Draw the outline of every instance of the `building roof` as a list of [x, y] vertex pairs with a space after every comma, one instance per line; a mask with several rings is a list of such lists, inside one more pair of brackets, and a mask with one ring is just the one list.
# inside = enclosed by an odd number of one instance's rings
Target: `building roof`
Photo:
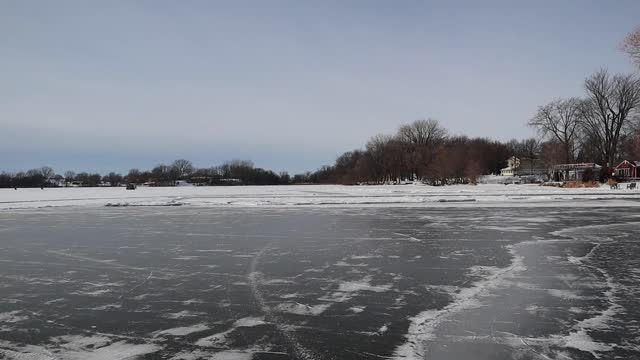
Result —
[[620, 167], [621, 166], [626, 163], [634, 167], [640, 167], [640, 161], [633, 161], [623, 160], [621, 163], [616, 166], [616, 169]]
[[601, 166], [597, 164], [593, 163], [576, 163], [572, 164], [557, 164], [552, 167], [556, 170], [567, 170], [578, 169], [593, 168], [597, 169], [601, 168]]

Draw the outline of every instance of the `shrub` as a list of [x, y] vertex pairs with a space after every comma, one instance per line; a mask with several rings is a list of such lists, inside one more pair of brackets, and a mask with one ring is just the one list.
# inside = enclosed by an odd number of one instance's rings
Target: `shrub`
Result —
[[591, 182], [595, 180], [595, 175], [592, 168], [586, 168], [582, 175], [582, 181], [585, 182]]
[[593, 181], [586, 182], [580, 181], [566, 181], [568, 182], [564, 182], [562, 187], [565, 188], [590, 188], [597, 187], [599, 186], [597, 182]]
[[599, 176], [599, 181], [602, 183], [604, 183], [611, 179], [611, 176], [613, 169], [607, 166], [603, 166], [601, 170]]

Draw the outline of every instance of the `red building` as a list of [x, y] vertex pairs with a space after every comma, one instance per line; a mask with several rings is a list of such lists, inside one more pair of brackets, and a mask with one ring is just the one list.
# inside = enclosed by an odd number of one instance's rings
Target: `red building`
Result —
[[615, 172], [618, 177], [626, 179], [639, 178], [638, 169], [640, 166], [640, 161], [634, 161], [632, 162], [625, 160], [615, 168]]

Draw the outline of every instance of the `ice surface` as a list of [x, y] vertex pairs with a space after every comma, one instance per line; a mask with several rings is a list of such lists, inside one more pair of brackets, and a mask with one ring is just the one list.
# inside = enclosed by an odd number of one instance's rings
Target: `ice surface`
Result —
[[31, 189], [0, 189], [0, 209], [15, 209], [63, 206], [281, 206], [392, 206], [396, 207], [403, 206], [459, 207], [519, 205], [523, 204], [545, 206], [556, 205], [578, 200], [588, 201], [597, 206], [639, 206], [640, 192], [629, 190], [612, 190], [606, 187], [594, 188], [565, 189], [532, 185], [497, 185], [493, 184], [469, 185], [460, 185], [437, 187], [413, 184], [415, 185], [353, 186], [326, 185], [268, 186], [200, 187], [140, 187], [134, 191], [128, 191], [121, 187], [109, 188], [63, 188]]
[[244, 327], [252, 327], [266, 324], [262, 318], [252, 317], [247, 317], [236, 320], [233, 324], [232, 327], [228, 330], [199, 339], [196, 343], [196, 345], [206, 347], [221, 347], [225, 345], [227, 341], [227, 337], [237, 328]]
[[213, 354], [211, 358], [213, 360], [252, 360], [253, 356], [252, 352], [233, 350], [226, 350], [228, 351], [223, 351]]
[[162, 348], [160, 346], [153, 344], [132, 344], [121, 341], [122, 342], [116, 342], [109, 345], [98, 348], [84, 348], [74, 349], [67, 352], [61, 357], [66, 359], [89, 360], [119, 360], [132, 359], [142, 355], [154, 352]]
[[[591, 260], [600, 249], [603, 243], [616, 241], [608, 237], [597, 235], [605, 229], [620, 226], [619, 224], [612, 224], [601, 226], [587, 226], [563, 229], [554, 233], [561, 234], [577, 240], [583, 239], [596, 240], [591, 249], [582, 257], [569, 256], [568, 261], [573, 264], [579, 265], [601, 275], [605, 280], [605, 285], [607, 289], [603, 294], [607, 301], [608, 305], [604, 310], [580, 321], [569, 334], [561, 338], [564, 346], [579, 349], [591, 353], [594, 357], [598, 358], [598, 352], [605, 352], [611, 350], [614, 345], [596, 341], [588, 334], [589, 331], [598, 330], [609, 330], [609, 324], [617, 314], [623, 312], [623, 308], [618, 302], [618, 297], [617, 293], [620, 291], [621, 285], [616, 282], [606, 269], [598, 266]], [[578, 296], [574, 296], [569, 299], [574, 299]]]
[[478, 267], [472, 268], [472, 272], [483, 273], [482, 279], [476, 282], [470, 287], [463, 288], [456, 292], [451, 294], [453, 299], [451, 303], [442, 309], [435, 309], [423, 311], [411, 319], [411, 322], [407, 336], [407, 342], [396, 349], [395, 354], [396, 358], [409, 359], [420, 359], [425, 355], [424, 343], [425, 341], [434, 339], [435, 335], [434, 331], [446, 318], [459, 312], [479, 307], [481, 298], [488, 295], [490, 290], [504, 283], [508, 277], [525, 269], [523, 261], [523, 257], [519, 255], [514, 247], [509, 247], [513, 257], [512, 263], [507, 268], [482, 268]]
[[155, 344], [134, 344], [123, 341], [114, 341], [104, 336], [95, 335], [89, 336], [69, 335], [52, 338], [53, 344], [50, 349], [46, 347], [28, 345], [26, 346], [17, 346], [14, 344], [6, 342], [0, 342], [0, 357], [4, 359], [17, 360], [50, 360], [54, 359], [77, 360], [121, 360], [134, 359], [146, 354], [152, 353], [157, 351], [161, 348]]
[[[491, 201], [491, 185], [473, 187], [430, 188], [426, 186], [338, 187], [329, 195], [347, 202], [343, 209], [319, 204], [320, 208], [292, 208], [294, 198], [301, 203], [312, 201], [296, 190], [315, 187], [282, 187], [279, 193], [247, 193], [242, 189], [222, 189], [222, 195], [180, 195], [185, 205], [179, 208], [103, 208], [97, 203], [73, 203], [67, 208], [0, 211], [0, 229], [7, 240], [0, 245], [0, 288], [6, 296], [1, 300], [0, 328], [13, 342], [27, 329], [43, 328], [41, 337], [0, 345], [0, 359], [85, 359], [153, 357], [180, 360], [273, 358], [259, 354], [285, 350], [290, 358], [309, 359], [339, 358], [349, 349], [348, 358], [445, 358], [446, 349], [463, 352], [455, 359], [473, 360], [478, 350], [508, 352], [513, 359], [613, 358], [615, 353], [637, 355], [635, 296], [640, 277], [634, 233], [639, 219], [633, 213], [633, 192], [611, 192], [615, 203], [630, 203], [622, 209], [591, 208], [591, 201], [609, 189], [583, 191], [578, 203], [558, 195], [510, 196], [508, 190]], [[281, 209], [253, 207], [209, 207], [218, 198], [227, 199], [230, 193], [246, 199], [271, 197]], [[474, 196], [482, 199], [458, 208], [427, 208], [444, 206], [435, 199], [454, 189], [470, 189], [453, 196]], [[409, 201], [392, 206], [411, 206], [412, 191], [425, 200], [415, 208], [387, 208], [386, 197], [405, 196]], [[508, 186], [503, 189], [538, 190], [529, 186]], [[552, 210], [540, 207], [551, 202], [563, 205]], [[123, 328], [115, 322], [135, 318]], [[366, 206], [357, 199], [361, 188]], [[491, 210], [477, 204], [496, 204]]]

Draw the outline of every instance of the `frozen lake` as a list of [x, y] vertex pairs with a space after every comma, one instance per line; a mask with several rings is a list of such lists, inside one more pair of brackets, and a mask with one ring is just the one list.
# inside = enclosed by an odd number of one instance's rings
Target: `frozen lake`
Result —
[[243, 207], [248, 206], [293, 207], [409, 207], [516, 206], [571, 207], [578, 201], [583, 206], [640, 206], [640, 190], [627, 190], [623, 183], [620, 190], [612, 190], [608, 187], [565, 189], [535, 185], [461, 185], [436, 187], [420, 185], [370, 186], [310, 185], [276, 186], [183, 187], [140, 187], [134, 191], [128, 191], [121, 187], [86, 188], [0, 189], [0, 210], [10, 210], [30, 208], [73, 206], [148, 206], [152, 205], [212, 207], [217, 206]]
[[0, 212], [0, 358], [15, 359], [443, 359], [555, 359], [640, 358], [640, 259], [639, 215], [633, 195], [601, 208], [588, 202], [599, 195], [594, 189], [583, 201], [563, 199], [549, 207], [543, 202], [522, 202], [517, 206], [500, 205], [420, 206], [167, 206], [113, 207], [90, 205], [5, 210]]

